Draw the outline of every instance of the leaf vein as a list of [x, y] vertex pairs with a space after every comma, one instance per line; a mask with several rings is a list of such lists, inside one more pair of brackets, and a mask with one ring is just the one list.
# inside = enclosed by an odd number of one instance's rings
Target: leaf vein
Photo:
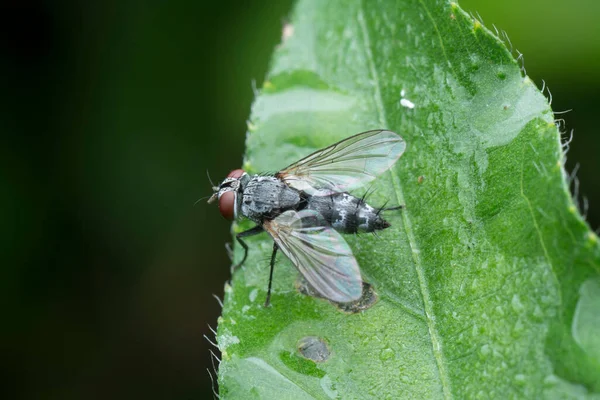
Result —
[[436, 22], [431, 13], [425, 4], [423, 0], [419, 0], [419, 2], [427, 14], [438, 37], [442, 53], [447, 63], [453, 74], [453, 75], [458, 76], [455, 71], [453, 66], [448, 56], [443, 42], [443, 38]]
[[[416, 239], [412, 229], [412, 225], [406, 209], [402, 211], [403, 225], [412, 253], [414, 265], [418, 276], [421, 293], [425, 310], [426, 321], [428, 326], [429, 334], [432, 344], [432, 348], [439, 374], [444, 396], [447, 400], [453, 398], [449, 377], [445, 367], [446, 363], [442, 350], [441, 340], [437, 331], [433, 310], [433, 306], [424, 272]], [[358, 13], [358, 21], [360, 29], [362, 32], [366, 56], [374, 85], [374, 99], [382, 128], [387, 127], [386, 114], [382, 98], [379, 78], [370, 46], [370, 39], [363, 11], [364, 5], [361, 1], [361, 6]], [[401, 187], [399, 178], [393, 168], [389, 170], [392, 177], [392, 184], [399, 204], [404, 204], [403, 192]], [[444, 55], [447, 57], [444, 49]]]

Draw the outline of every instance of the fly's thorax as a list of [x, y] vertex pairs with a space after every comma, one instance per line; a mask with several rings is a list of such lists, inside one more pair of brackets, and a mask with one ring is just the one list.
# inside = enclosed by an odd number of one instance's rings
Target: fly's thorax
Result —
[[381, 217], [379, 210], [366, 203], [363, 198], [358, 198], [348, 193], [336, 193], [329, 196], [314, 196], [309, 199], [307, 208], [319, 212], [330, 225], [336, 230], [343, 233], [371, 232], [389, 227], [389, 223]]
[[252, 177], [245, 187], [241, 198], [240, 209], [242, 215], [259, 223], [266, 218], [272, 218], [287, 210], [298, 208], [301, 201], [300, 193], [296, 190], [291, 188], [279, 179], [273, 176], [262, 176], [258, 175]]

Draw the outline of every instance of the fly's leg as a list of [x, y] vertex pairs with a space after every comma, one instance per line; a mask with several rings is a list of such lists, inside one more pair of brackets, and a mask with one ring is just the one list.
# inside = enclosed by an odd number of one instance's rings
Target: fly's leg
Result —
[[390, 211], [403, 209], [404, 207], [403, 205], [399, 205], [399, 206], [390, 207], [386, 207], [381, 210], [383, 211]]
[[376, 234], [376, 230], [387, 229], [391, 224], [385, 220], [381, 217], [381, 213], [385, 211], [401, 210], [405, 207], [402, 205], [390, 207], [386, 207], [387, 201], [382, 207], [378, 208], [375, 214], [375, 218], [376, 224], [371, 231], [375, 236], [379, 236]]
[[242, 259], [239, 263], [235, 264], [231, 267], [232, 273], [238, 269], [246, 260], [248, 253], [248, 247], [246, 243], [241, 239], [243, 238], [255, 235], [263, 232], [262, 226], [258, 225], [243, 232], [237, 234], [236, 239], [241, 246], [244, 250], [244, 255]]
[[264, 306], [264, 307], [268, 307], [270, 306], [270, 302], [272, 283], [274, 267], [276, 256], [277, 251], [279, 247], [275, 242], [274, 245], [270, 263], [270, 271], [267, 296]]
[[386, 207], [387, 203], [387, 201], [383, 206], [378, 209], [377, 208], [376, 216], [379, 216], [383, 211], [387, 211], [400, 210], [404, 208], [404, 206], [402, 205], [390, 207]]

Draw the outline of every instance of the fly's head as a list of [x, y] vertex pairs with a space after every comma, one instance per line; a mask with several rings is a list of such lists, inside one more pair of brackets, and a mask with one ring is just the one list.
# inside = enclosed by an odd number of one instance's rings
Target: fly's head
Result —
[[240, 207], [242, 194], [245, 184], [249, 178], [248, 174], [239, 168], [230, 172], [227, 177], [223, 180], [219, 186], [213, 186], [213, 195], [209, 198], [208, 203], [212, 203], [218, 200], [218, 204], [220, 212], [224, 218], [231, 220], [236, 219], [240, 215], [238, 211]]

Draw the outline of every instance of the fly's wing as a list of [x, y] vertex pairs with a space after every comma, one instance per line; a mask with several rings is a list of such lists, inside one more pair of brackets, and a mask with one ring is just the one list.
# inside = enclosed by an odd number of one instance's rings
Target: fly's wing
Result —
[[299, 212], [287, 211], [273, 220], [265, 221], [263, 227], [269, 233], [280, 248], [314, 289], [323, 297], [336, 302], [348, 302], [356, 300], [362, 296], [362, 280], [358, 264], [349, 246], [339, 233], [327, 225], [320, 214], [311, 210], [303, 210]]
[[284, 181], [293, 188], [304, 191], [310, 194], [318, 194], [318, 192], [345, 192], [359, 187], [373, 180], [379, 175], [391, 167], [405, 151], [406, 143], [398, 134], [385, 130], [375, 130], [357, 134], [330, 146], [315, 152], [297, 162], [278, 172], [276, 176]]

